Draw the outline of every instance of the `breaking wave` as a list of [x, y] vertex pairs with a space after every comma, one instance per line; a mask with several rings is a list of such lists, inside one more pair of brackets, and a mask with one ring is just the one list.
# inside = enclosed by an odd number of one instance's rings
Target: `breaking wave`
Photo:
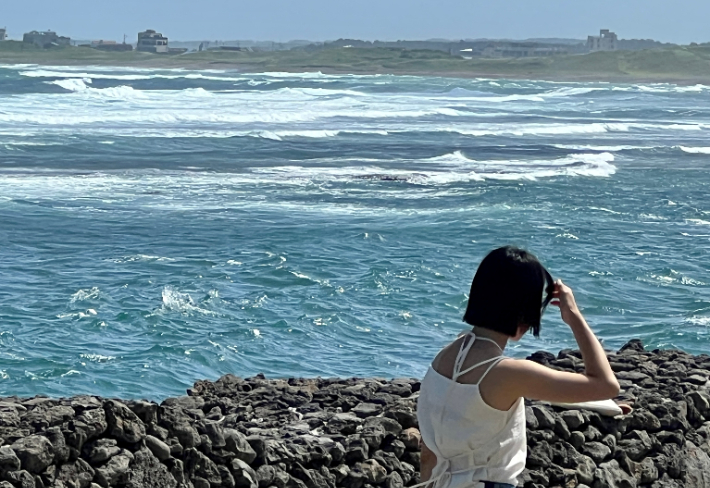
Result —
[[199, 73], [169, 74], [130, 74], [98, 72], [80, 72], [64, 71], [42, 70], [35, 70], [31, 71], [25, 71], [18, 73], [22, 76], [33, 78], [52, 78], [75, 79], [94, 79], [124, 81], [139, 81], [159, 79], [170, 80], [177, 80], [181, 79], [192, 80], [221, 81], [239, 81], [251, 79], [241, 74], [234, 76], [216, 76]]
[[699, 154], [710, 155], [710, 147], [691, 147], [679, 146], [680, 149], [684, 152], [691, 154]]
[[[303, 166], [299, 165], [253, 168], [251, 173], [283, 179], [287, 181], [302, 180], [313, 182], [328, 180], [364, 180], [390, 182], [404, 182], [419, 185], [439, 185], [488, 180], [534, 180], [542, 178], [581, 176], [594, 177], [607, 177], [615, 174], [617, 168], [612, 163], [615, 159], [612, 153], [592, 154], [578, 154], [551, 160], [478, 160], [470, 159], [459, 150], [445, 155], [419, 160], [368, 160], [377, 165], [367, 166]], [[349, 159], [332, 159], [330, 164], [339, 164], [353, 161]], [[402, 164], [416, 167], [415, 169], [409, 168], [394, 167]]]
[[142, 96], [142, 92], [131, 87], [125, 85], [100, 89], [89, 87], [91, 83], [91, 79], [67, 78], [46, 83], [57, 85], [69, 91], [92, 96], [98, 98], [121, 99], [134, 98]]

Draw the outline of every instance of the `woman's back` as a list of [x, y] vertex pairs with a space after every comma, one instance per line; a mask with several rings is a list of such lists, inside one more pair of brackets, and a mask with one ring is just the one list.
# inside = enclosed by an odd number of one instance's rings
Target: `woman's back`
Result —
[[[524, 470], [526, 458], [525, 408], [522, 398], [567, 403], [609, 399], [619, 394], [619, 386], [602, 347], [577, 307], [572, 291], [559, 280], [555, 282], [535, 256], [521, 249], [506, 246], [490, 252], [480, 264], [472, 283], [464, 320], [475, 329], [442, 351], [432, 364], [422, 384], [418, 407], [419, 424], [422, 435], [421, 477], [430, 488], [502, 488], [517, 485], [516, 477]], [[586, 367], [582, 374], [555, 370], [529, 360], [504, 358], [501, 354], [509, 340], [518, 341], [530, 330], [538, 337], [542, 314], [549, 303], [559, 307], [562, 320], [572, 329]]]
[[[479, 383], [486, 377], [489, 371], [504, 359], [498, 346], [495, 355], [491, 348], [470, 355], [471, 349], [485, 341], [496, 343], [486, 338], [478, 338], [471, 332], [450, 347], [459, 349], [454, 361], [446, 355], [430, 367], [423, 381], [418, 406], [419, 425], [424, 443], [438, 458], [430, 480], [438, 486], [458, 487], [472, 486], [478, 481], [517, 484], [517, 476], [524, 470], [526, 458], [525, 418], [523, 401], [521, 397], [507, 410], [499, 410], [486, 403], [481, 394]], [[447, 370], [452, 372], [451, 378], [445, 375]], [[484, 358], [481, 362], [470, 360]], [[463, 382], [470, 378], [473, 382]]]

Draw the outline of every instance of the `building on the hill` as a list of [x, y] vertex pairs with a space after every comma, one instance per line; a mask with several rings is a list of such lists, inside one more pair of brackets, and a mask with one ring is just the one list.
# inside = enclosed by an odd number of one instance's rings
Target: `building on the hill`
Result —
[[138, 42], [136, 48], [137, 51], [154, 53], [165, 53], [169, 52], [168, 43], [168, 38], [159, 33], [150, 29], [138, 34]]
[[7, 36], [7, 33], [6, 28], [0, 28], [0, 41], [2, 41], [6, 40]]
[[42, 48], [49, 48], [55, 46], [69, 46], [71, 42], [70, 37], [58, 36], [54, 31], [32, 31], [23, 35], [23, 42], [27, 44], [32, 44]]
[[608, 29], [602, 29], [599, 36], [588, 36], [587, 47], [590, 52], [605, 51], [614, 51], [618, 49], [618, 38], [616, 34]]

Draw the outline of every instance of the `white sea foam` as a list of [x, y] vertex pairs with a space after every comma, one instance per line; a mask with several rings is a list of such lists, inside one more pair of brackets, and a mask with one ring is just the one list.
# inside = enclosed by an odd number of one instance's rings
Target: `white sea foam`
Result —
[[195, 303], [191, 296], [187, 293], [180, 292], [173, 287], [168, 285], [163, 288], [162, 293], [162, 311], [176, 311], [185, 314], [198, 313], [208, 315], [214, 315], [214, 312], [201, 308]]
[[[220, 194], [242, 194], [245, 188], [261, 187], [266, 189], [282, 186], [298, 187], [305, 191], [325, 191], [317, 185], [325, 181], [346, 181], [381, 185], [381, 191], [403, 183], [436, 187], [485, 180], [523, 181], [555, 177], [608, 177], [615, 173], [614, 156], [608, 153], [594, 154], [576, 154], [561, 158], [546, 160], [474, 160], [459, 151], [431, 158], [406, 160], [400, 159], [384, 159], [330, 158], [322, 160], [299, 161], [286, 165], [249, 168], [243, 173], [218, 173], [198, 171], [132, 171], [128, 173], [94, 173], [89, 175], [39, 174], [6, 173], [0, 180], [0, 194], [12, 199], [77, 198], [86, 199], [86, 195], [102, 195], [102, 199], [137, 203], [135, 196], [159, 187], [166, 198], [159, 201], [151, 200], [149, 204], [156, 212], [162, 208], [202, 209], [206, 205], [217, 205], [222, 209], [226, 202], [205, 198], [216, 185], [224, 189]], [[132, 255], [115, 258], [116, 262], [157, 261], [165, 259], [157, 256]], [[174, 289], [166, 289], [164, 295], [166, 301], [179, 295], [170, 294]], [[229, 206], [239, 206], [241, 199], [230, 200]], [[407, 198], [419, 198], [415, 193]]]
[[662, 94], [683, 93], [699, 93], [710, 89], [710, 86], [699, 84], [692, 86], [680, 86], [671, 84], [659, 83], [659, 84], [624, 86], [613, 87], [612, 91], [634, 92]]
[[542, 136], [553, 135], [596, 134], [610, 132], [626, 132], [630, 130], [630, 125], [621, 123], [593, 123], [589, 124], [507, 124], [491, 125], [487, 128], [475, 129], [469, 130], [461, 128], [442, 129], [449, 132], [456, 132], [463, 135], [480, 136], [488, 136], [511, 135], [515, 136], [538, 135]]
[[699, 84], [697, 84], [693, 86], [682, 86], [676, 87], [676, 91], [680, 92], [681, 93], [692, 93], [690, 92], [696, 93], [708, 90], [710, 90], [710, 86]]
[[710, 221], [708, 221], [700, 219], [686, 219], [686, 222], [691, 223], [697, 225], [710, 226]]
[[704, 326], [710, 326], [710, 316], [694, 316], [686, 319], [685, 318], [685, 322], [691, 325]]
[[668, 218], [660, 215], [643, 213], [639, 215], [640, 220], [655, 221], [663, 221], [668, 220]]
[[489, 179], [498, 180], [534, 180], [540, 178], [572, 176], [608, 177], [615, 173], [614, 156], [609, 153], [572, 155], [554, 160], [515, 161], [507, 160], [472, 160], [459, 151], [445, 155], [421, 160], [403, 160], [398, 163], [418, 165], [417, 169], [393, 168], [390, 166], [398, 161], [386, 160], [374, 160], [381, 164], [368, 166], [307, 166], [296, 165], [254, 168], [252, 174], [270, 175], [285, 179], [292, 185], [296, 181], [343, 180], [396, 181], [422, 185], [442, 185]]
[[708, 129], [706, 125], [696, 124], [671, 124], [666, 127], [671, 130], [688, 131], [699, 131], [704, 129]]
[[646, 146], [624, 145], [586, 145], [564, 144], [554, 144], [553, 146], [557, 148], [564, 149], [584, 151], [618, 152], [630, 150], [652, 149], [658, 146]]
[[680, 149], [684, 152], [692, 154], [699, 154], [710, 155], [710, 147], [693, 147], [679, 146]]
[[246, 134], [250, 136], [280, 141], [284, 138], [294, 137], [317, 138], [325, 138], [339, 136], [344, 131], [336, 130], [302, 130], [300, 131], [259, 131]]
[[483, 94], [486, 92], [476, 92], [462, 88], [454, 88], [446, 94], [442, 96], [432, 96], [431, 99], [452, 99], [460, 101], [469, 101], [499, 103], [504, 102], [515, 102], [519, 101], [526, 102], [544, 102], [548, 99], [571, 97], [579, 95], [589, 94], [595, 91], [606, 90], [606, 88], [592, 87], [566, 87], [534, 94], [515, 94], [505, 95]]
[[[90, 83], [92, 75], [140, 77], [161, 76], [188, 78], [213, 76], [202, 72], [99, 71], [58, 68], [53, 70], [27, 70], [34, 76], [67, 75], [46, 81], [71, 93], [37, 93], [18, 95], [7, 100], [0, 115], [0, 131], [32, 132], [51, 129], [66, 133], [105, 134], [133, 137], [259, 137], [281, 140], [292, 137], [331, 137], [349, 132], [379, 130], [382, 135], [429, 131], [454, 133], [466, 136], [541, 136], [585, 135], [635, 131], [697, 131], [706, 129], [706, 125], [677, 123], [642, 123], [632, 120], [616, 122], [591, 122], [548, 115], [543, 116], [562, 120], [555, 123], [476, 123], [482, 117], [510, 116], [503, 105], [493, 114], [486, 101], [534, 98], [552, 99], [578, 96], [606, 88], [567, 86], [537, 94], [500, 95], [460, 89], [457, 93], [441, 95], [426, 93], [366, 93], [364, 88], [284, 87], [274, 90], [245, 90], [213, 91], [205, 87], [176, 90], [142, 90], [127, 85], [99, 88]], [[77, 99], [90, 104], [90, 110], [78, 103]], [[615, 152], [622, 147], [609, 147]], [[301, 75], [287, 74], [295, 79]]]
[[[137, 138], [212, 138], [255, 137], [279, 141], [293, 137], [324, 138], [350, 134], [393, 135], [405, 135], [423, 132], [442, 132], [474, 137], [489, 137], [558, 136], [582, 134], [600, 134], [610, 132], [627, 132], [633, 129], [651, 130], [648, 126], [640, 127], [636, 124], [477, 124], [473, 126], [464, 122], [446, 126], [431, 124], [422, 125], [414, 124], [406, 128], [399, 124], [392, 128], [368, 128], [373, 122], [364, 119], [359, 125], [363, 128], [283, 130], [277, 127], [287, 124], [291, 126], [298, 123], [309, 124], [321, 120], [330, 126], [335, 125], [327, 120], [332, 117], [349, 118], [376, 119], [385, 113], [362, 113], [329, 111], [319, 112], [292, 111], [286, 112], [242, 111], [238, 113], [191, 110], [185, 109], [166, 112], [131, 111], [104, 113], [68, 113], [59, 110], [43, 114], [36, 114], [29, 112], [0, 113], [0, 126], [3, 122], [19, 128], [0, 127], [0, 134], [8, 136], [29, 137], [50, 133], [55, 129], [62, 134], [72, 133]], [[655, 147], [625, 146], [566, 145], [557, 143], [558, 148], [564, 149], [614, 152]], [[388, 118], [414, 118], [443, 113], [438, 111], [399, 112], [386, 112]], [[225, 124], [264, 124], [271, 124], [275, 127], [269, 130], [236, 130], [225, 128]], [[654, 130], [676, 130], [669, 126], [659, 126]], [[31, 124], [21, 129], [18, 124]]]
[[311, 80], [316, 79], [327, 79], [360, 78], [373, 78], [387, 75], [355, 75], [345, 74], [341, 75], [325, 74], [319, 71], [317, 72], [304, 72], [300, 73], [286, 72], [265, 72], [259, 73], [256, 75], [272, 78], [280, 78], [278, 79], [286, 78], [309, 79]]
[[389, 135], [389, 131], [377, 129], [364, 129], [360, 130], [354, 129], [350, 130], [346, 129], [331, 130], [323, 129], [307, 129], [305, 130], [273, 130], [251, 131], [242, 131], [234, 132], [230, 131], [218, 132], [203, 132], [199, 131], [181, 132], [168, 132], [163, 134], [163, 137], [194, 137], [198, 138], [207, 137], [221, 138], [242, 137], [251, 137], [267, 139], [278, 141], [290, 138], [330, 138], [342, 135], [353, 135], [357, 134], [368, 135], [379, 135], [384, 136]]
[[[0, 114], [0, 122], [26, 123], [44, 126], [42, 134], [56, 125], [64, 132], [69, 130], [67, 126], [73, 127], [85, 134], [110, 135], [118, 137], [157, 138], [212, 138], [255, 137], [279, 141], [291, 137], [326, 138], [349, 134], [390, 135], [404, 135], [422, 132], [441, 132], [476, 137], [514, 136], [519, 137], [530, 135], [547, 136], [604, 133], [614, 131], [629, 131], [629, 125], [590, 124], [586, 125], [562, 124], [516, 124], [502, 125], [488, 124], [486, 128], [466, 128], [466, 125], [445, 127], [432, 125], [385, 129], [367, 127], [365, 122], [362, 129], [318, 129], [284, 130], [276, 128], [269, 130], [235, 130], [213, 127], [217, 124], [245, 124], [254, 123], [287, 124], [315, 122], [319, 117], [325, 119], [329, 117], [378, 118], [381, 114], [328, 113], [302, 112], [237, 114], [221, 113], [207, 113], [181, 111], [161, 114], [137, 113], [94, 115], [90, 114], [72, 115], [60, 114], [45, 116], [24, 113]], [[616, 152], [624, 149], [614, 146], [559, 146], [564, 149]], [[413, 118], [442, 113], [441, 111], [421, 112], [388, 112], [388, 117]], [[38, 134], [37, 129], [16, 130], [0, 129], [1, 134], [30, 137]], [[159, 121], [165, 124], [190, 124], [189, 126], [170, 128], [158, 126]], [[118, 127], [102, 127], [98, 124], [121, 125]]]
[[561, 88], [547, 92], [542, 94], [543, 97], [554, 98], [564, 97], [568, 97], [587, 94], [598, 91], [607, 91], [609, 88], [597, 87], [567, 87], [565, 88]]
[[703, 282], [689, 277], [684, 276], [680, 278], [680, 283], [685, 285], [698, 286], [706, 286], [706, 283]]
[[99, 354], [91, 353], [84, 353], [79, 355], [81, 358], [92, 362], [103, 363], [116, 359], [116, 356], [107, 356]]
[[63, 145], [58, 142], [48, 142], [26, 141], [13, 141], [11, 142], [2, 142], [3, 145], [8, 146], [30, 146], [38, 147]]
[[77, 93], [103, 98], [118, 99], [136, 98], [144, 96], [142, 92], [131, 87], [123, 85], [121, 86], [98, 89], [87, 86], [87, 81], [90, 85], [90, 80], [74, 78], [53, 81], [47, 83], [57, 85], [67, 90]]
[[90, 289], [81, 289], [74, 293], [70, 299], [70, 303], [74, 304], [74, 303], [82, 301], [95, 299], [99, 297], [100, 291], [98, 287], [93, 287]]
[[545, 100], [541, 95], [532, 95], [512, 94], [514, 95], [490, 96], [480, 96], [476, 97], [472, 96], [464, 97], [457, 97], [457, 100], [464, 101], [471, 101], [489, 103], [496, 103], [520, 101], [539, 102], [544, 102]]
[[90, 80], [95, 79], [125, 81], [140, 81], [156, 79], [175, 80], [181, 79], [213, 81], [240, 81], [250, 79], [242, 74], [235, 74], [235, 76], [215, 76], [198, 73], [168, 74], [155, 73], [147, 74], [130, 74], [82, 71], [82, 72], [62, 70], [49, 70], [41, 69], [39, 70], [24, 71], [19, 73], [22, 76], [36, 78], [57, 78]]
[[68, 318], [75, 319], [81, 319], [96, 316], [97, 312], [93, 309], [89, 309], [83, 312], [70, 312], [58, 314], [56, 318], [64, 319]]
[[70, 79], [66, 79], [58, 80], [51, 82], [46, 83], [57, 85], [67, 90], [74, 91], [82, 91], [87, 89], [87, 80], [90, 84], [90, 80], [80, 79], [76, 79], [72, 78]]
[[592, 207], [588, 207], [592, 210], [596, 210], [605, 212], [616, 215], [620, 215], [622, 214], [621, 212], [613, 211], [613, 210], [602, 207], [598, 207], [590, 206]]
[[135, 255], [124, 256], [120, 258], [113, 258], [108, 260], [115, 263], [121, 263], [142, 262], [146, 261], [151, 262], [175, 261], [175, 259], [171, 258], [153, 255], [139, 254]]
[[640, 281], [649, 281], [659, 283], [662, 285], [667, 285], [678, 284], [690, 286], [706, 286], [706, 283], [702, 282], [673, 269], [672, 268], [668, 274], [650, 274], [649, 276], [650, 280], [643, 278], [636, 278]]
[[279, 92], [289, 90], [294, 92], [316, 97], [329, 96], [352, 96], [356, 97], [371, 96], [373, 95], [359, 91], [346, 89], [336, 89], [314, 88], [284, 88], [276, 91]]
[[[57, 94], [27, 95], [18, 96], [10, 104], [4, 105], [0, 118], [0, 124], [12, 124], [16, 131], [17, 124], [28, 124], [31, 131], [37, 125], [61, 128], [66, 131], [70, 126], [80, 126], [88, 132], [101, 130], [119, 133], [130, 132], [139, 133], [147, 129], [156, 134], [170, 130], [194, 131], [214, 131], [215, 124], [291, 124], [295, 122], [331, 121], [335, 119], [349, 120], [360, 119], [364, 125], [372, 120], [413, 119], [427, 117], [466, 117], [466, 111], [424, 103], [417, 105], [409, 105], [390, 100], [362, 104], [354, 101], [349, 97], [329, 98], [314, 102], [312, 97], [305, 95], [298, 97], [273, 92], [256, 94], [209, 92], [203, 89], [167, 90], [137, 90], [129, 86], [102, 88], [89, 87], [82, 79], [48, 81], [74, 93], [71, 97]], [[92, 103], [92, 110], [78, 110], [75, 97], [88, 98]], [[165, 127], [191, 123], [191, 127]], [[123, 99], [125, 104], [105, 103]], [[144, 127], [137, 128], [136, 123]]]

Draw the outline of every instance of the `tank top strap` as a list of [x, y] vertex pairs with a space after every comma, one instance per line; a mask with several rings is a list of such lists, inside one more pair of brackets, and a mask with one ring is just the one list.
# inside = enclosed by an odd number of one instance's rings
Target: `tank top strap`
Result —
[[504, 359], [507, 357], [503, 356], [498, 356], [491, 361], [491, 363], [478, 380], [476, 384], [480, 384], [493, 367], [494, 367], [498, 364]]
[[[483, 361], [482, 361], [471, 366], [462, 371], [460, 371], [458, 376], [461, 376], [477, 368], [486, 364], [504, 359], [504, 356], [496, 356]], [[492, 367], [490, 365], [489, 369]], [[484, 375], [486, 374], [485, 372]]]
[[468, 354], [476, 339], [475, 335], [472, 331], [465, 335], [462, 341], [459, 351], [455, 360], [454, 366], [452, 374], [452, 380], [455, 381], [462, 374], [461, 369], [466, 358]]
[[[494, 361], [498, 361], [504, 357], [502, 356], [497, 356], [480, 362], [463, 370], [462, 369], [469, 352], [476, 340], [485, 341], [495, 344], [502, 353], [503, 351], [501, 347], [493, 340], [489, 338], [483, 337], [478, 338], [473, 331], [471, 331], [465, 335], [462, 342], [454, 364], [454, 369], [452, 375], [452, 380], [455, 381], [461, 376], [479, 367]], [[482, 379], [494, 365], [489, 366], [489, 367], [481, 378]]]

